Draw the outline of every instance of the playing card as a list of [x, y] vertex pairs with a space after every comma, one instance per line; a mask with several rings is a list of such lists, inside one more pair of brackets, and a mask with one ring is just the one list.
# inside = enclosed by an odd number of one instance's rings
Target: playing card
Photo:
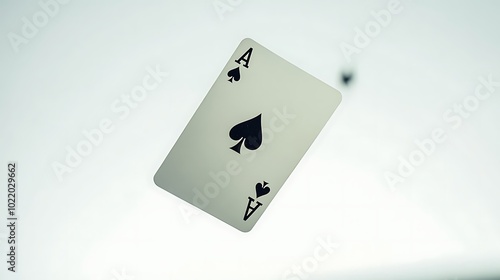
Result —
[[251, 230], [317, 136], [341, 101], [341, 96], [339, 92], [276, 55], [251, 39], [244, 39], [240, 44], [178, 139], [154, 177], [155, 183], [160, 187], [240, 230], [246, 232]]

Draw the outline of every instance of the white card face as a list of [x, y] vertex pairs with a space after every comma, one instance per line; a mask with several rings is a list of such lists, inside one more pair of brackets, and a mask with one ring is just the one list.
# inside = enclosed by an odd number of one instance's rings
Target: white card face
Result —
[[341, 101], [341, 94], [336, 90], [303, 71], [250, 39], [244, 39], [236, 50], [155, 175], [154, 180], [158, 186], [238, 229], [245, 232], [250, 231], [261, 216], [328, 120]]

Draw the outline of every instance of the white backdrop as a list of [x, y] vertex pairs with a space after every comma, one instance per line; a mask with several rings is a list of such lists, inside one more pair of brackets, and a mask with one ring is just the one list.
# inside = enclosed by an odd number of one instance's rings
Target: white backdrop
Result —
[[[1, 224], [7, 224], [7, 162], [18, 162], [16, 274], [9, 271], [6, 261], [0, 267], [0, 279], [319, 279], [465, 279], [500, 274], [500, 153], [498, 123], [500, 116], [500, 33], [497, 1], [466, 2], [456, 1], [250, 1], [234, 0], [152, 1], [1, 1], [0, 6], [0, 100]], [[343, 102], [254, 229], [243, 234], [153, 185], [152, 177], [239, 42], [248, 36], [284, 58], [343, 92]], [[6, 226], [0, 226], [0, 259], [7, 260], [9, 231]], [[133, 94], [149, 75], [157, 84], [140, 96]], [[349, 87], [341, 84], [341, 71], [352, 70], [355, 76]], [[103, 135], [90, 143], [85, 135], [98, 132]]]

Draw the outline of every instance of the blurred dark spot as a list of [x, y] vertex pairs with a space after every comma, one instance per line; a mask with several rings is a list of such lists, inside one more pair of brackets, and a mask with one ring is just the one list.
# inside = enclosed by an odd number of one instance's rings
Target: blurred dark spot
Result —
[[350, 84], [353, 78], [353, 72], [347, 71], [343, 71], [342, 74], [341, 78], [343, 83], [347, 86]]

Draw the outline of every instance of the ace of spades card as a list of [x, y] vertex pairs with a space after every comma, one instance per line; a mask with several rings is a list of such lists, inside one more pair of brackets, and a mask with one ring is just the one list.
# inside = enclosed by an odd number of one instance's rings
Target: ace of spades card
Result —
[[251, 39], [244, 39], [237, 48], [160, 167], [154, 177], [154, 182], [160, 187], [234, 227], [244, 232], [250, 231], [261, 216], [342, 100], [341, 93], [278, 56]]

